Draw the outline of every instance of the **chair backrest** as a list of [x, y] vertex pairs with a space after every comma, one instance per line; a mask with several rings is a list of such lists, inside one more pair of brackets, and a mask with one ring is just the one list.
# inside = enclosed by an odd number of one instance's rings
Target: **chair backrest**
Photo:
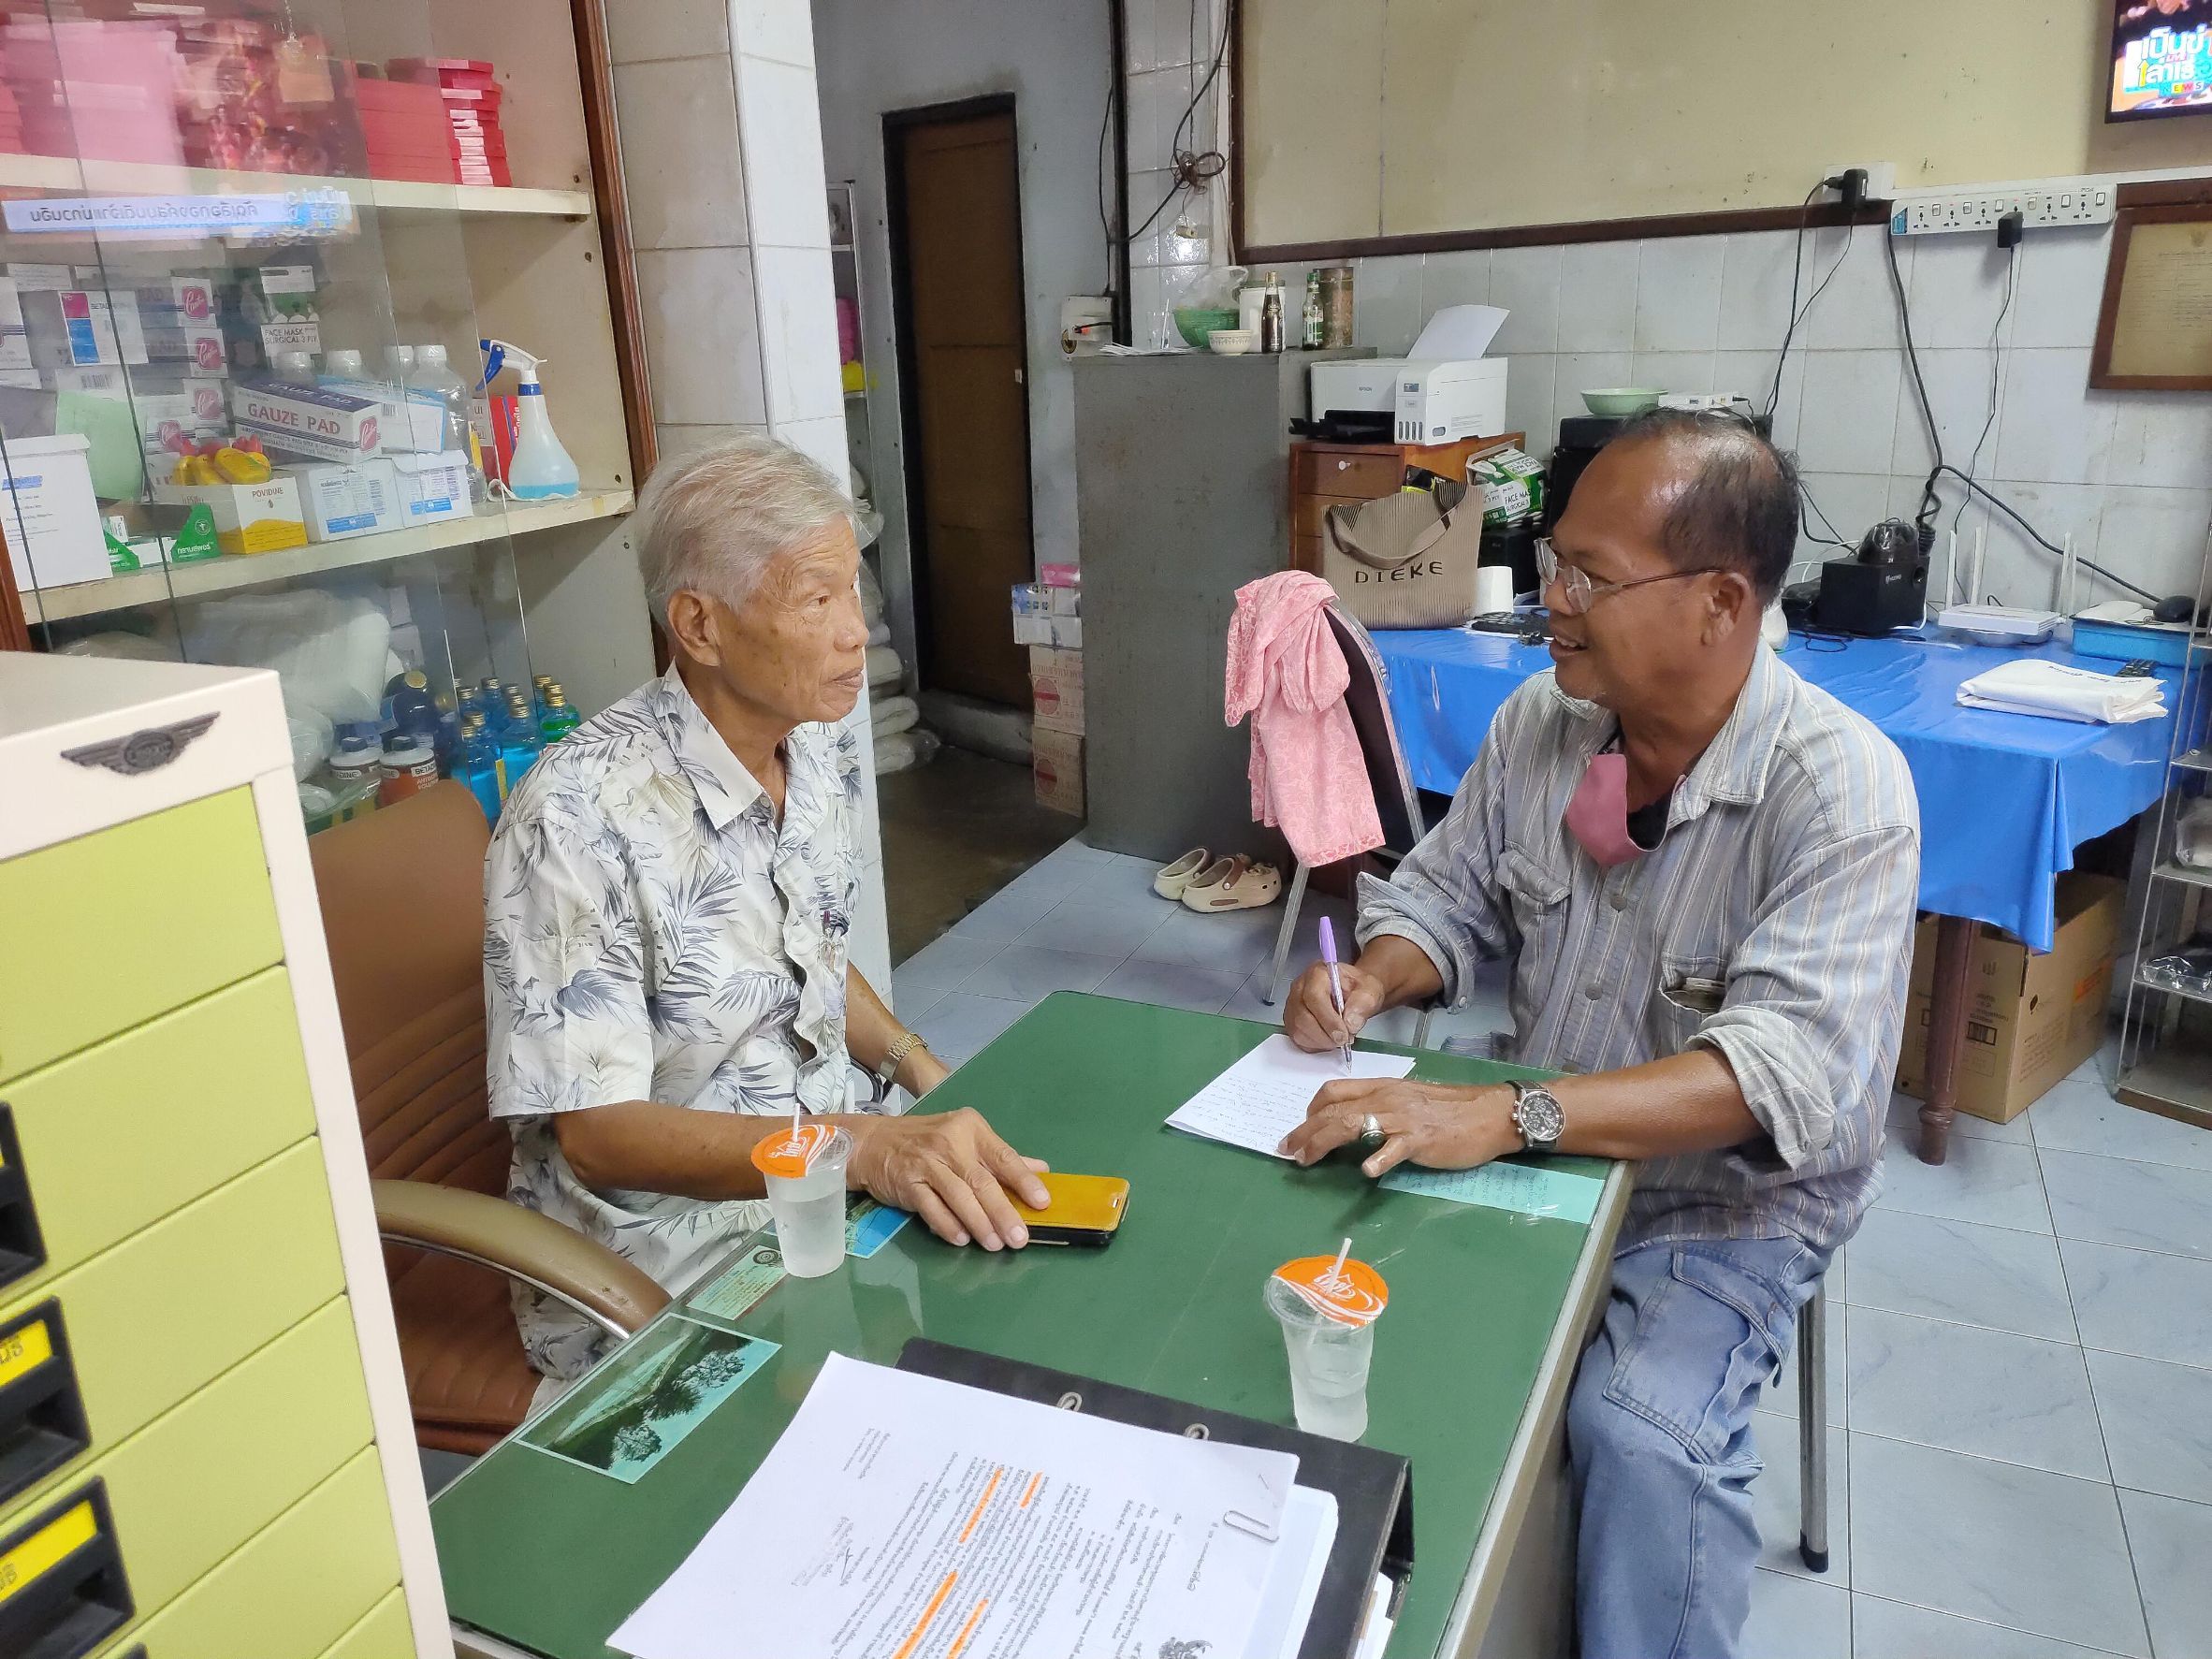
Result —
[[1403, 856], [1423, 837], [1425, 829], [1419, 795], [1398, 740], [1389, 703], [1387, 669], [1365, 627], [1339, 604], [1332, 603], [1325, 612], [1347, 663], [1350, 680], [1345, 696], [1358, 737], [1389, 851]]
[[315, 836], [310, 845], [371, 1175], [419, 1180], [503, 1196], [512, 1155], [511, 1135], [487, 1114], [482, 875], [489, 831], [474, 795], [461, 783], [449, 781]]

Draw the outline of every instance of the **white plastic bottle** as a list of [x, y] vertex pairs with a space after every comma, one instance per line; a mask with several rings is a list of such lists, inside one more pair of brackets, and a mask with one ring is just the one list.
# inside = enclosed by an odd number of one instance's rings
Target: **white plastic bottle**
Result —
[[469, 388], [450, 366], [445, 346], [433, 342], [415, 347], [415, 371], [407, 380], [408, 388], [438, 399], [444, 412], [440, 449], [460, 454], [468, 463], [471, 502], [481, 505], [488, 494], [471, 428]]
[[505, 358], [513, 357], [518, 371], [516, 445], [508, 469], [508, 488], [517, 498], [526, 500], [575, 496], [578, 491], [581, 473], [553, 430], [538, 372], [543, 360], [508, 342], [487, 338], [480, 342], [487, 356], [486, 383], [497, 375]]

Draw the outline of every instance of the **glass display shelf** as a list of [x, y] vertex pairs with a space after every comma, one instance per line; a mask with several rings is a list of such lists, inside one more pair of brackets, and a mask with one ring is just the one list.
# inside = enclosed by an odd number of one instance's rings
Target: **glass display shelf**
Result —
[[589, 194], [575, 190], [467, 184], [350, 176], [234, 171], [203, 167], [0, 153], [0, 190], [74, 191], [80, 188], [101, 195], [217, 195], [336, 191], [357, 205], [388, 210], [478, 214], [524, 214], [581, 219], [594, 211]]
[[[605, 66], [585, 65], [569, 0], [96, 0], [0, 7], [0, 636], [70, 654], [209, 662], [274, 670], [284, 698], [303, 814], [315, 830], [461, 770], [465, 711], [482, 712], [492, 743], [555, 736], [650, 675], [650, 636], [626, 526], [640, 453], [615, 310], [624, 302], [596, 216], [598, 160], [587, 105], [606, 93]], [[517, 367], [540, 358], [544, 400], [521, 397]], [[550, 415], [550, 446], [520, 418], [527, 410]], [[479, 342], [506, 344], [503, 370]]]
[[471, 517], [335, 543], [252, 556], [226, 557], [118, 575], [73, 586], [36, 589], [25, 598], [46, 621], [61, 621], [161, 601], [290, 581], [593, 519], [623, 516], [634, 506], [632, 492], [624, 488], [581, 492], [575, 497], [486, 508]]

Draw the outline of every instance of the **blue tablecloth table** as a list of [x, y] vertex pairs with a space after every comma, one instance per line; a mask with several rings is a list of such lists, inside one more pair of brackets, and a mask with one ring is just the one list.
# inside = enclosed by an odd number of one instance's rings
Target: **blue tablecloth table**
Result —
[[[2074, 848], [2153, 806], [2162, 792], [2171, 719], [2119, 726], [2091, 725], [1961, 707], [1955, 699], [1960, 682], [2013, 658], [2032, 654], [2107, 672], [2118, 665], [2049, 646], [2020, 651], [1906, 636], [1809, 644], [1794, 634], [1782, 655], [1788, 665], [1873, 721], [1902, 751], [1914, 780], [1922, 819], [1920, 906], [1940, 915], [1928, 1100], [1923, 1109], [1922, 1157], [1942, 1163], [1951, 1117], [1955, 1070], [1965, 1013], [1964, 980], [1976, 922], [2003, 927], [2038, 951], [2050, 949], [2055, 928], [2054, 876], [2072, 866]], [[1456, 630], [1376, 632], [1374, 639], [1389, 669], [1390, 706], [1415, 781], [1426, 791], [1455, 792], [1502, 702], [1524, 680], [1550, 667], [1548, 651], [1506, 636]], [[2180, 702], [2176, 670], [2163, 669], [2170, 708]]]

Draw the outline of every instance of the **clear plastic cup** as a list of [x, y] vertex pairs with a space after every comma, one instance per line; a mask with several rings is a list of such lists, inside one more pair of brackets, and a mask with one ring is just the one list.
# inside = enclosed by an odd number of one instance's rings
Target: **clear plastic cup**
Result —
[[1329, 1278], [1330, 1258], [1313, 1258], [1288, 1263], [1267, 1280], [1263, 1300], [1281, 1326], [1289, 1370], [1296, 1424], [1303, 1432], [1351, 1442], [1363, 1435], [1368, 1420], [1366, 1390], [1373, 1344], [1373, 1324], [1388, 1298], [1380, 1277], [1363, 1264], [1348, 1261], [1341, 1276]]
[[762, 1171], [786, 1271], [799, 1278], [820, 1277], [835, 1272], [844, 1260], [846, 1239], [846, 1169], [852, 1151], [852, 1138], [841, 1128], [813, 1122], [800, 1126], [795, 1142], [788, 1130], [768, 1136], [755, 1145], [751, 1157]]

